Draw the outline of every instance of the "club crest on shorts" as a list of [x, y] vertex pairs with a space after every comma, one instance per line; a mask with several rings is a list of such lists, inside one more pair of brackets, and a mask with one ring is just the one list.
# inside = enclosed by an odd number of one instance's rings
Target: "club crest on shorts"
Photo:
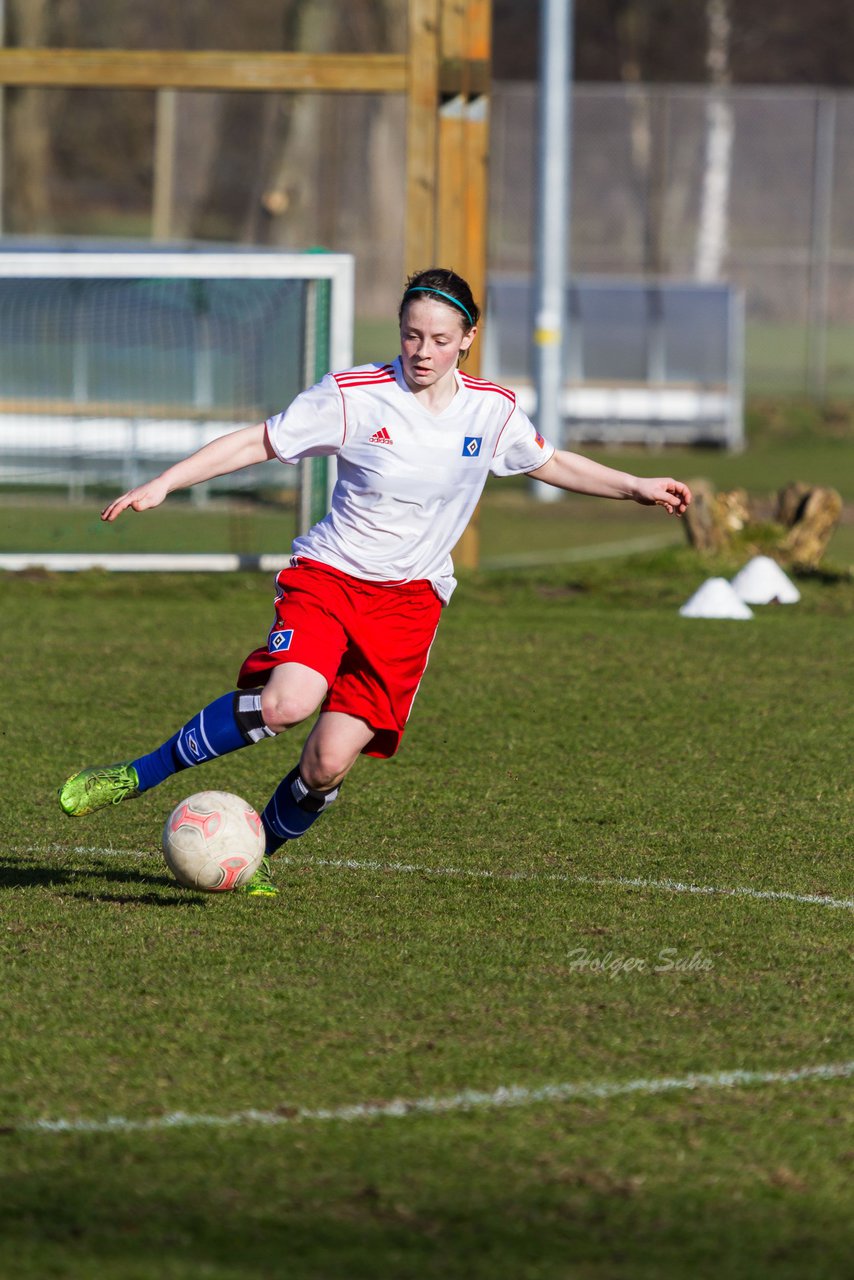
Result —
[[482, 442], [482, 437], [472, 437], [466, 436], [464, 440], [462, 452], [463, 456], [469, 457], [473, 458], [479, 456]]
[[281, 630], [273, 629], [270, 633], [268, 640], [268, 651], [272, 654], [288, 651], [291, 645], [294, 633], [294, 628]]

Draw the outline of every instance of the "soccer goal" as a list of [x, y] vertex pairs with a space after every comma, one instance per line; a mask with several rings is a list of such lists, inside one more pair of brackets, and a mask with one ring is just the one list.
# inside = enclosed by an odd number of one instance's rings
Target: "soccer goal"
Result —
[[[31, 249], [0, 252], [0, 494], [20, 508], [42, 495], [55, 505], [62, 498], [70, 506], [131, 487], [219, 435], [271, 416], [327, 371], [352, 364], [353, 308], [353, 261], [350, 255], [243, 250], [128, 250], [76, 248], [46, 251]], [[325, 512], [330, 480], [324, 459], [294, 471], [270, 462], [209, 483], [193, 495], [197, 503], [226, 490], [250, 495], [293, 488], [297, 527], [306, 526]], [[0, 566], [15, 567], [5, 555]]]

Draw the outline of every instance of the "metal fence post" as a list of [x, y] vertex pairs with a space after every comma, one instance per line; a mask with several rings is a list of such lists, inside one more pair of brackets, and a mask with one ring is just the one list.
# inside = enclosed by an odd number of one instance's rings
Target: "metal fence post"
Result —
[[[541, 0], [540, 73], [536, 287], [533, 342], [537, 398], [536, 423], [541, 434], [560, 446], [563, 437], [561, 406], [563, 383], [562, 367], [568, 275], [569, 216], [573, 0]], [[534, 482], [534, 492], [539, 500], [550, 501], [560, 497], [560, 490]]]
[[831, 223], [836, 125], [836, 95], [822, 94], [816, 100], [815, 130], [809, 268], [807, 331], [807, 360], [806, 379], [808, 392], [820, 399], [826, 393], [827, 373], [828, 287], [831, 243]]

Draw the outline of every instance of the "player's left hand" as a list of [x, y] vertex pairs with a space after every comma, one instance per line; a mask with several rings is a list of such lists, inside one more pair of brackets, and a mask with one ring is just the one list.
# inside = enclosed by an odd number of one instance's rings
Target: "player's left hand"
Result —
[[692, 500], [691, 491], [687, 485], [671, 478], [645, 478], [639, 480], [637, 489], [634, 495], [634, 500], [643, 505], [657, 505], [663, 507], [668, 514], [683, 515]]

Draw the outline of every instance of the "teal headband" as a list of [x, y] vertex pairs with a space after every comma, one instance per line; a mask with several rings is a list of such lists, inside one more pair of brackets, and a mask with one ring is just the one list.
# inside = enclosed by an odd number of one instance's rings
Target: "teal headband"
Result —
[[470, 324], [473, 328], [475, 322], [466, 307], [456, 298], [440, 289], [430, 286], [414, 286], [406, 290], [404, 297], [415, 292], [429, 292], [438, 295], [447, 300], [457, 307], [464, 313]]

